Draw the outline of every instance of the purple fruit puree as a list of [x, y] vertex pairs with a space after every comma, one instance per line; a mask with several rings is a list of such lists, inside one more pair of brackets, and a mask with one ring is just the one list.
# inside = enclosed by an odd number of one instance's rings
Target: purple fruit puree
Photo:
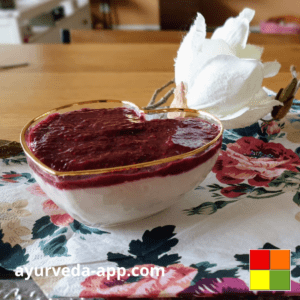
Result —
[[[33, 154], [44, 164], [57, 171], [69, 171], [88, 170], [130, 165], [170, 157], [191, 151], [206, 144], [215, 138], [220, 131], [220, 127], [198, 118], [165, 119], [145, 120], [143, 115], [139, 116], [136, 111], [128, 108], [100, 109], [84, 109], [61, 114], [56, 113], [49, 116], [32, 128], [27, 136], [27, 142]], [[55, 177], [46, 173], [29, 161], [31, 166], [45, 181], [62, 189], [69, 189], [105, 186], [156, 176], [163, 176], [179, 174], [195, 167], [213, 156], [220, 147], [221, 140], [204, 152], [192, 157], [168, 163], [146, 168], [100, 174], [101, 175]]]

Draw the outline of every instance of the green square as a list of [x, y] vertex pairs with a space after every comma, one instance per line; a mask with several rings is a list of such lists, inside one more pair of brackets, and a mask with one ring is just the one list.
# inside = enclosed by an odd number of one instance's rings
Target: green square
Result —
[[282, 291], [286, 290], [290, 290], [291, 279], [290, 278], [290, 270], [271, 270], [270, 273], [270, 290], [278, 290]]

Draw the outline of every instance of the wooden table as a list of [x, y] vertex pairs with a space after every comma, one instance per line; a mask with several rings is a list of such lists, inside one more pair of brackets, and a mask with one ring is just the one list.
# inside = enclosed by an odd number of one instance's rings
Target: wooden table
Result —
[[[34, 117], [52, 108], [73, 102], [96, 99], [115, 99], [128, 100], [142, 106], [147, 104], [156, 88], [160, 87], [174, 77], [174, 61], [179, 45], [175, 44], [72, 44], [68, 45], [0, 45], [0, 64], [27, 61], [31, 64], [27, 67], [9, 70], [0, 71], [0, 139], [19, 140], [19, 134], [24, 124]], [[273, 90], [277, 91], [288, 84], [291, 78], [289, 68], [292, 63], [300, 70], [300, 45], [291, 44], [283, 45], [266, 45], [262, 60], [265, 61], [278, 60], [282, 65], [281, 71], [276, 77], [265, 79], [264, 85]]]

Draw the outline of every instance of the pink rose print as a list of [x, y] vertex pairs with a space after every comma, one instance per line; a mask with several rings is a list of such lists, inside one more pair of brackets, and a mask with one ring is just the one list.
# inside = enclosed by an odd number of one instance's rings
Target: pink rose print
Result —
[[281, 129], [277, 123], [277, 122], [274, 121], [274, 120], [270, 122], [264, 122], [261, 127], [262, 132], [266, 132], [268, 136], [274, 135], [280, 133]]
[[[267, 186], [271, 181], [275, 179], [287, 170], [298, 172], [296, 166], [300, 166], [300, 160], [297, 154], [278, 143], [267, 143], [253, 137], [243, 137], [235, 142], [227, 145], [227, 149], [221, 153], [212, 171], [216, 174], [217, 179], [222, 183], [229, 184], [237, 184], [241, 183], [245, 180], [248, 180], [248, 183], [253, 186]], [[229, 192], [224, 190], [223, 193]]]
[[17, 183], [17, 181], [12, 178], [21, 177], [23, 176], [20, 174], [5, 174], [1, 176], [2, 181], [13, 183]]
[[47, 196], [46, 195], [37, 183], [30, 185], [26, 190], [30, 192], [31, 194], [39, 196], [39, 195], [43, 196]]
[[[240, 295], [247, 300], [247, 297], [251, 298], [251, 296], [256, 294], [250, 290], [246, 283], [242, 280], [238, 278], [206, 278], [200, 280], [194, 285], [188, 288], [179, 295], [182, 297], [189, 296], [194, 295], [199, 297], [203, 296], [216, 295], [228, 295], [228, 299], [230, 299], [230, 295], [234, 295], [236, 296]], [[299, 295], [300, 289], [300, 284], [291, 280], [291, 290], [282, 292], [280, 291], [258, 291], [256, 295], [259, 295], [267, 297], [269, 295], [282, 295], [284, 294], [290, 296]]]
[[79, 297], [103, 297], [107, 296], [112, 297], [143, 297], [152, 298], [160, 296], [165, 296], [174, 297], [183, 290], [187, 288], [197, 273], [197, 269], [183, 266], [182, 264], [175, 264], [165, 268], [164, 276], [159, 276], [154, 278], [149, 275], [144, 277], [137, 282], [125, 283], [133, 275], [131, 271], [135, 268], [135, 274], [142, 268], [146, 268], [150, 271], [156, 265], [148, 264], [137, 266], [127, 270], [126, 274], [119, 280], [117, 279], [117, 275], [107, 280], [107, 276], [100, 276], [94, 275], [87, 278], [81, 284], [84, 288]]
[[56, 205], [52, 200], [49, 199], [44, 202], [43, 203], [43, 209], [45, 213], [49, 215], [52, 223], [58, 226], [67, 226], [75, 220], [63, 210]]

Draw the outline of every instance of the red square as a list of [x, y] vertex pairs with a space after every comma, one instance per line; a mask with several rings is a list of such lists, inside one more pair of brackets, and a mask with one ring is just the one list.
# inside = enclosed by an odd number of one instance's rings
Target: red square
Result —
[[270, 250], [250, 250], [250, 269], [253, 270], [269, 270], [270, 268]]

